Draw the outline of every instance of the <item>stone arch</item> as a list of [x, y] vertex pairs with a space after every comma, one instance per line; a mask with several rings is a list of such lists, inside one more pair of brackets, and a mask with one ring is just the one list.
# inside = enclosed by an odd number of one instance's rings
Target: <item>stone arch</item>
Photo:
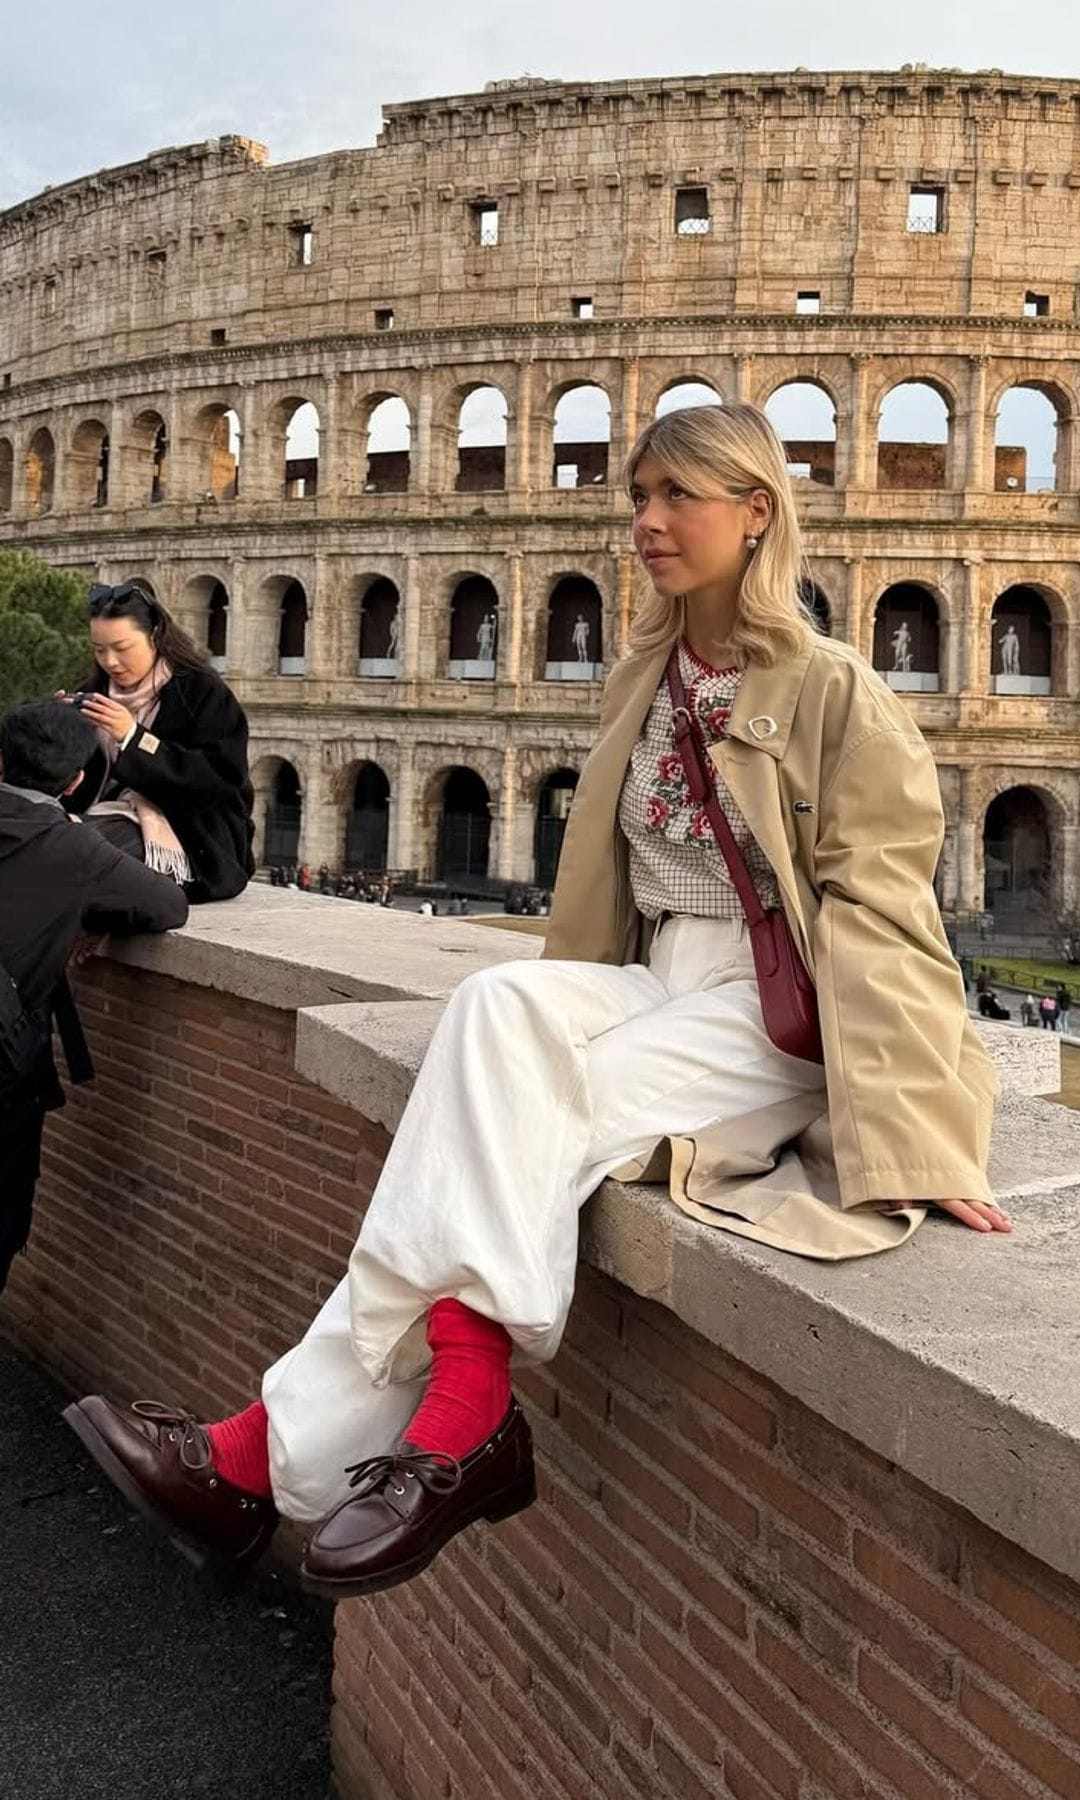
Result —
[[994, 423], [994, 489], [999, 492], [1030, 493], [1060, 490], [1064, 485], [1068, 467], [1067, 440], [1074, 427], [1075, 407], [1071, 394], [1058, 383], [1034, 376], [1004, 383], [995, 396], [992, 408]]
[[361, 676], [386, 678], [396, 676], [403, 651], [400, 642], [400, 629], [402, 621], [401, 596], [397, 584], [386, 575], [377, 574], [358, 577], [356, 585], [358, 592], [358, 631], [357, 638], [358, 672]]
[[575, 572], [559, 576], [550, 589], [547, 605], [547, 625], [543, 664], [537, 678], [560, 681], [596, 680], [602, 676], [603, 652], [603, 599], [595, 582], [583, 575]]
[[674, 411], [705, 406], [720, 406], [724, 404], [721, 392], [711, 380], [697, 376], [677, 376], [663, 383], [657, 395], [653, 411], [653, 418], [661, 418]]
[[487, 383], [476, 383], [457, 390], [459, 401], [457, 412], [457, 465], [454, 486], [457, 492], [499, 491], [505, 488], [509, 416], [506, 396], [498, 385]]
[[310, 616], [305, 585], [300, 579], [283, 574], [266, 577], [260, 588], [260, 608], [272, 632], [273, 656], [268, 655], [264, 666], [281, 675], [298, 676], [306, 674], [307, 658], [307, 627]]
[[110, 434], [100, 419], [93, 417], [81, 421], [74, 430], [68, 451], [66, 470], [66, 503], [72, 510], [86, 511], [107, 506], [109, 502], [110, 456]]
[[298, 392], [278, 397], [268, 408], [264, 423], [265, 456], [262, 460], [264, 469], [270, 470], [271, 493], [290, 501], [314, 498], [317, 494], [319, 482], [321, 418], [318, 407], [306, 393]]
[[[428, 783], [423, 812], [433, 853], [434, 878], [455, 888], [487, 877], [490, 852], [491, 816], [491, 793], [488, 785], [474, 769], [461, 763], [441, 768]], [[434, 832], [430, 830], [433, 814]]]
[[534, 837], [534, 880], [539, 887], [549, 890], [553, 887], [573, 797], [579, 780], [579, 771], [563, 765], [548, 773], [540, 782], [537, 789]]
[[984, 879], [983, 908], [994, 914], [996, 925], [1031, 927], [1032, 922], [1041, 918], [1054, 906], [1060, 887], [1062, 865], [1060, 851], [1062, 818], [1059, 798], [1037, 780], [1031, 783], [1007, 783], [988, 802], [983, 819], [982, 834]]
[[163, 415], [154, 408], [146, 408], [136, 415], [129, 428], [124, 460], [128, 467], [123, 471], [127, 497], [131, 504], [159, 504], [165, 500], [167, 493], [169, 448], [167, 427]]
[[13, 504], [14, 478], [14, 447], [10, 438], [0, 436], [0, 514], [10, 512]]
[[303, 819], [304, 789], [299, 766], [287, 757], [268, 752], [252, 763], [251, 776], [254, 793], [254, 816], [256, 828], [255, 855], [259, 864], [295, 864], [298, 860]]
[[878, 400], [877, 483], [880, 490], [944, 489], [949, 485], [956, 404], [952, 389], [936, 375], [905, 375], [886, 388]]
[[48, 427], [40, 426], [33, 433], [27, 451], [25, 466], [25, 480], [28, 514], [33, 517], [45, 515], [52, 511], [55, 497], [56, 467], [55, 441]]
[[230, 597], [225, 583], [216, 575], [192, 576], [185, 584], [182, 603], [184, 617], [195, 643], [207, 650], [214, 667], [220, 671], [226, 667], [229, 647]]
[[549, 405], [552, 410], [552, 464], [551, 485], [556, 488], [576, 488], [605, 485], [608, 479], [611, 438], [611, 402], [607, 389], [596, 382], [578, 378], [561, 384], [553, 393]]
[[764, 402], [763, 410], [783, 442], [789, 471], [792, 477], [829, 487], [835, 486], [837, 443], [837, 400], [827, 383], [818, 377], [799, 375], [774, 387]]
[[939, 692], [941, 684], [941, 623], [938, 597], [926, 584], [914, 581], [903, 581], [887, 586], [879, 596], [874, 609], [873, 666], [894, 690], [908, 692]]
[[389, 837], [390, 780], [382, 766], [373, 760], [367, 759], [351, 765], [345, 773], [345, 788], [348, 802], [345, 814], [344, 849], [343, 867], [351, 873], [378, 873], [386, 871]]
[[488, 576], [471, 573], [455, 577], [450, 597], [447, 675], [452, 679], [493, 679], [496, 671], [499, 624], [499, 594], [494, 584]]
[[391, 391], [381, 391], [368, 397], [365, 403], [366, 456], [364, 493], [403, 493], [408, 491], [411, 477], [412, 433], [412, 417], [408, 403], [401, 395]]
[[192, 421], [189, 437], [192, 486], [197, 500], [224, 502], [236, 499], [240, 495], [243, 454], [242, 427], [238, 411], [226, 398], [207, 402], [200, 407]]
[[1056, 690], [1055, 673], [1059, 675], [1064, 661], [1059, 644], [1066, 618], [1066, 609], [1062, 598], [1036, 583], [1015, 583], [1006, 588], [994, 600], [989, 623], [991, 690], [1000, 695], [1048, 695]]

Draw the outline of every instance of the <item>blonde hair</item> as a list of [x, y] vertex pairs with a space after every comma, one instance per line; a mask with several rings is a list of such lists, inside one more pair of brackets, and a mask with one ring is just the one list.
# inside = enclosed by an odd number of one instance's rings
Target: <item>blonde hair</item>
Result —
[[[647, 452], [659, 462], [668, 476], [693, 496], [747, 499], [756, 490], [764, 490], [772, 501], [772, 516], [743, 572], [732, 645], [743, 663], [767, 666], [802, 649], [818, 627], [802, 595], [809, 573], [783, 444], [763, 412], [746, 403], [727, 406], [697, 406], [673, 411], [647, 425], [632, 449], [622, 477], [630, 493], [638, 465]], [[641, 591], [630, 632], [630, 656], [649, 654], [675, 641], [685, 628], [685, 599], [681, 596], [665, 598], [649, 586]]]

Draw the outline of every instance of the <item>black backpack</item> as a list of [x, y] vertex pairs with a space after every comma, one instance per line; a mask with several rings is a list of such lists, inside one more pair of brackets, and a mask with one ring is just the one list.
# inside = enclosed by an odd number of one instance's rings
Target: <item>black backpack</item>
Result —
[[62, 978], [52, 998], [34, 1008], [26, 1008], [15, 982], [4, 965], [0, 963], [0, 1104], [18, 1102], [31, 1092], [40, 1072], [50, 1066], [52, 1028], [55, 1017], [71, 1079], [75, 1084], [93, 1079], [93, 1066], [73, 998], [66, 977]]

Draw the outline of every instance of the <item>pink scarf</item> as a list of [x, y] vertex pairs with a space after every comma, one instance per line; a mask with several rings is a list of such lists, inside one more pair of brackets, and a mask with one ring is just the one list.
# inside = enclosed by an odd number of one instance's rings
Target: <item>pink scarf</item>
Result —
[[[168, 875], [179, 884], [193, 880], [193, 875], [186, 853], [164, 814], [151, 802], [134, 790], [125, 787], [114, 800], [95, 803], [89, 810], [90, 815], [121, 814], [134, 818], [142, 834], [146, 866]], [[172, 667], [162, 658], [158, 658], [142, 681], [134, 688], [121, 689], [110, 679], [109, 697], [126, 707], [138, 724], [149, 730], [159, 711], [161, 691], [173, 675]], [[119, 754], [120, 746], [111, 733], [97, 727], [96, 735], [111, 769]]]

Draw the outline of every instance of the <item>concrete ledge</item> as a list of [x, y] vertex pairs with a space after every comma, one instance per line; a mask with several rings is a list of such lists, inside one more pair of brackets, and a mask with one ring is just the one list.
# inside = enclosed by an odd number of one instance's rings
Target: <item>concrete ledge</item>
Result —
[[498, 932], [465, 920], [437, 918], [253, 884], [236, 900], [193, 908], [188, 924], [178, 932], [111, 942], [108, 955], [119, 962], [285, 1010], [315, 1007], [342, 1000], [446, 999], [465, 975], [494, 963], [538, 957], [543, 943], [533, 936]]

